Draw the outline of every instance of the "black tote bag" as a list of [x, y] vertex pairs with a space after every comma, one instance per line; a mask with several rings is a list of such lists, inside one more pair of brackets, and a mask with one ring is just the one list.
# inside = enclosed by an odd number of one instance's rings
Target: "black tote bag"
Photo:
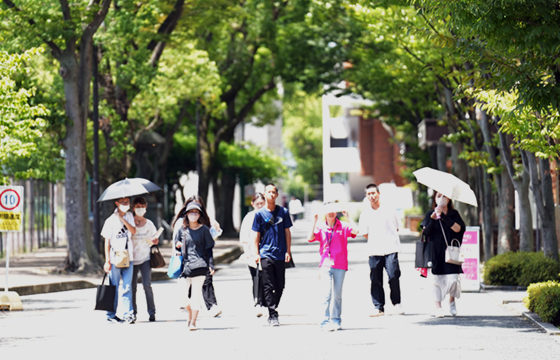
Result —
[[96, 301], [95, 310], [102, 310], [111, 312], [115, 312], [115, 307], [116, 285], [104, 285], [104, 282], [107, 276], [106, 272], [103, 278], [102, 284], [97, 286]]
[[422, 234], [421, 238], [416, 243], [415, 268], [432, 268], [433, 255], [434, 251], [433, 250], [433, 243], [427, 240]]

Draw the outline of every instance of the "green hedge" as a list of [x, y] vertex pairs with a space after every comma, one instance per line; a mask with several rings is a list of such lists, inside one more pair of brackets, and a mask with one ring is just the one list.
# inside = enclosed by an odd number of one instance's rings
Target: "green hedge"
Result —
[[544, 256], [543, 252], [508, 252], [494, 257], [487, 261], [484, 267], [483, 276], [484, 283], [488, 285], [528, 286], [533, 283], [543, 282], [550, 280], [560, 280], [559, 274], [560, 272], [560, 263]]
[[528, 296], [524, 298], [524, 304], [529, 310], [538, 314], [543, 321], [551, 323], [556, 326], [560, 325], [560, 283], [555, 281], [544, 282], [532, 284], [528, 287], [527, 292]]

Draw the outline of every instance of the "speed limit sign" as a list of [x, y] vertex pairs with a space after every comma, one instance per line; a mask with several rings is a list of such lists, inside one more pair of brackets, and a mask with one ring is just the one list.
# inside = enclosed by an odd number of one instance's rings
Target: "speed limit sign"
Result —
[[4, 186], [0, 186], [0, 231], [22, 231], [23, 205], [23, 196], [24, 188], [21, 186], [14, 186], [8, 187]]

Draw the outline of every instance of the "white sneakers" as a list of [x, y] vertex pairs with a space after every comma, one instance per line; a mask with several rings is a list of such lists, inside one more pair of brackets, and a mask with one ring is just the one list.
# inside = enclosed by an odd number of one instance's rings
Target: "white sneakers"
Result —
[[[398, 315], [404, 315], [405, 313], [405, 311], [401, 303], [398, 304], [394, 305], [395, 310]], [[370, 313], [370, 317], [375, 317], [384, 316], [384, 312], [378, 309], [373, 309], [371, 315]]]
[[216, 317], [222, 314], [222, 312], [220, 308], [216, 305], [213, 305], [209, 311], [211, 317]]
[[327, 323], [321, 327], [321, 330], [325, 332], [330, 332], [337, 331], [342, 329], [341, 325], [333, 323]]
[[450, 312], [452, 316], [456, 316], [457, 315], [456, 302], [454, 301], [452, 302], [450, 302]]
[[444, 318], [444, 312], [442, 308], [440, 307], [441, 308], [436, 308], [435, 312], [434, 313], [434, 317], [439, 318]]

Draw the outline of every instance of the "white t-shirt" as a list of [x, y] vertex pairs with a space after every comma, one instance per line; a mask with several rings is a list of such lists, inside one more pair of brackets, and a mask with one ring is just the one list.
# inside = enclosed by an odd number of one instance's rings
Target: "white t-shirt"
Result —
[[395, 209], [391, 207], [382, 205], [375, 211], [368, 202], [360, 215], [359, 222], [360, 235], [368, 235], [367, 245], [369, 256], [382, 256], [394, 253], [400, 252], [400, 239], [398, 235], [398, 230], [401, 226], [399, 217]]
[[138, 265], [142, 264], [150, 259], [150, 255], [151, 249], [152, 244], [150, 240], [154, 238], [157, 232], [156, 228], [152, 221], [146, 218], [146, 224], [141, 227], [136, 227], [136, 234], [132, 236], [135, 258], [135, 264]]
[[[114, 257], [114, 250], [125, 250], [128, 239], [128, 252], [130, 261], [134, 260], [133, 252], [134, 254], [132, 239], [132, 235], [116, 215], [117, 209], [115, 211], [105, 222], [102, 229], [101, 234], [102, 237], [110, 240], [111, 247], [110, 256], [110, 260], [113, 261]], [[135, 227], [134, 222], [134, 215], [130, 212], [126, 212], [123, 218], [133, 227]]]

